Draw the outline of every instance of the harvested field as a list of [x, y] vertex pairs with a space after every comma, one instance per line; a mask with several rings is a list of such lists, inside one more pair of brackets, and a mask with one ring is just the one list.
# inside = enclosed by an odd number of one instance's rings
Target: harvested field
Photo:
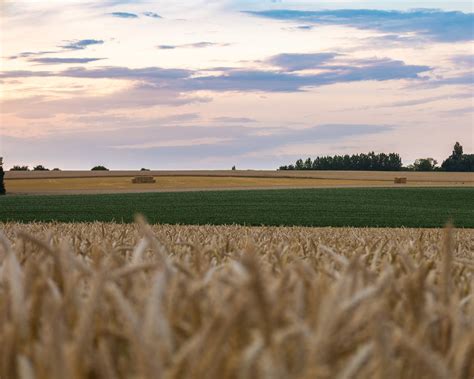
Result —
[[[139, 192], [154, 191], [253, 188], [307, 188], [330, 187], [344, 187], [401, 186], [394, 183], [394, 178], [401, 175], [407, 178], [408, 183], [402, 186], [474, 186], [474, 173], [420, 172], [402, 172], [338, 171], [149, 171], [142, 172], [132, 171], [66, 171], [62, 172], [50, 171], [16, 172], [6, 172], [6, 185], [9, 193], [114, 193], [135, 191]], [[157, 182], [153, 184], [146, 184], [138, 186], [131, 183], [132, 179], [138, 176], [154, 176]]]
[[474, 374], [474, 230], [366, 229], [181, 226], [158, 225], [150, 227], [141, 221], [138, 225], [110, 224], [0, 224], [0, 341], [0, 378], [47, 378], [283, 378], [472, 378]]
[[18, 194], [23, 194], [83, 193], [108, 193], [145, 192], [181, 190], [227, 189], [250, 188], [289, 188], [355, 186], [383, 186], [388, 184], [381, 180], [362, 181], [352, 180], [280, 178], [222, 177], [179, 176], [175, 177], [169, 176], [165, 176], [156, 178], [156, 183], [140, 183], [139, 185], [132, 183], [132, 177], [73, 178], [58, 179], [54, 178], [46, 179], [25, 179], [7, 180], [6, 183], [9, 193]]

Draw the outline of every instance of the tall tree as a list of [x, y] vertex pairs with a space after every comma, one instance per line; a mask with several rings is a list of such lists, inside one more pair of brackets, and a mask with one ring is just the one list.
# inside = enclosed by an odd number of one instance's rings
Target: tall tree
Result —
[[474, 154], [463, 154], [463, 148], [459, 142], [456, 142], [454, 146], [452, 154], [444, 161], [441, 166], [443, 170], [447, 171], [468, 172], [474, 172]]
[[6, 193], [6, 191], [4, 183], [4, 176], [5, 174], [3, 168], [3, 158], [0, 157], [0, 195], [5, 195]]
[[456, 159], [457, 158], [461, 158], [463, 155], [463, 149], [462, 145], [458, 142], [456, 142], [453, 149], [452, 157]]

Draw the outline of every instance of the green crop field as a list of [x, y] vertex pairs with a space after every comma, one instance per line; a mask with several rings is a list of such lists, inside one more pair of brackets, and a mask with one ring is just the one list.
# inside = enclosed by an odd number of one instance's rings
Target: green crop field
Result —
[[0, 221], [18, 221], [22, 222], [43, 221], [82, 222], [103, 221], [132, 222], [136, 213], [144, 214], [151, 223], [192, 224], [294, 225], [311, 226], [398, 227], [441, 227], [450, 219], [458, 227], [474, 228], [474, 188], [404, 188], [400, 189], [384, 188], [342, 188], [334, 189], [257, 190], [247, 191], [219, 191], [86, 195], [38, 196], [8, 196], [0, 198]]

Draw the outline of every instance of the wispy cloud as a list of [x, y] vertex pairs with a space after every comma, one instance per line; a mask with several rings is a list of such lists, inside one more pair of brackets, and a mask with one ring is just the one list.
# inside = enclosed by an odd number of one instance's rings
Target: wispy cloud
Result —
[[334, 53], [310, 53], [306, 54], [281, 54], [274, 56], [266, 61], [270, 64], [281, 68], [287, 71], [298, 71], [308, 69], [312, 69], [320, 67], [323, 64], [334, 59], [334, 58], [340, 54]]
[[153, 18], [160, 19], [163, 17], [159, 15], [160, 14], [153, 12], [151, 12], [147, 11], [149, 12], [144, 12], [143, 14], [144, 16]]
[[70, 50], [82, 50], [92, 45], [99, 45], [104, 43], [104, 41], [102, 40], [88, 39], [84, 39], [80, 40], [69, 41], [65, 44], [60, 46], [59, 47]]
[[407, 33], [414, 32], [421, 36], [431, 40], [442, 42], [467, 41], [474, 40], [474, 14], [455, 11], [447, 11], [427, 9], [419, 9], [407, 11], [393, 11], [366, 9], [341, 9], [337, 10], [306, 11], [296, 10], [281, 10], [247, 11], [246, 13], [262, 17], [285, 20], [323, 25], [344, 25], [361, 29], [370, 29], [390, 33]]
[[451, 58], [451, 61], [456, 65], [464, 68], [468, 68], [472, 70], [474, 70], [474, 54], [466, 55], [468, 54], [464, 55], [457, 55]]
[[163, 141], [149, 142], [145, 142], [136, 144], [120, 145], [110, 146], [111, 148], [118, 149], [130, 149], [134, 150], [147, 149], [153, 149], [165, 147], [187, 147], [192, 146], [213, 145], [231, 141], [231, 139], [227, 138], [209, 137], [200, 138], [190, 139], [185, 138]]
[[166, 50], [181, 48], [203, 48], [219, 46], [228, 46], [228, 44], [217, 43], [204, 41], [199, 42], [185, 44], [177, 45], [166, 44], [162, 45], [158, 45], [157, 48], [161, 49]]
[[[46, 55], [62, 53], [67, 52], [71, 50], [83, 50], [90, 46], [95, 45], [100, 45], [104, 43], [104, 40], [88, 39], [78, 40], [66, 41], [66, 43], [58, 46], [62, 50], [57, 50], [31, 51], [22, 52], [7, 58], [12, 59], [29, 58], [32, 57]], [[51, 63], [59, 63], [52, 61], [57, 58], [50, 58], [38, 59], [30, 59], [30, 61], [37, 63], [46, 63], [46, 60], [51, 59]], [[79, 61], [77, 62], [69, 62], [72, 63], [85, 63]], [[74, 57], [70, 59], [75, 59]], [[44, 62], [40, 61], [44, 60]], [[95, 59], [98, 60], [99, 58]]]
[[218, 123], [235, 124], [240, 124], [253, 123], [257, 121], [257, 120], [251, 118], [243, 117], [230, 117], [222, 116], [224, 117], [219, 117], [213, 118], [213, 121]]
[[[171, 89], [177, 92], [184, 92], [201, 90], [222, 91], [298, 92], [308, 87], [314, 87], [333, 84], [363, 81], [380, 81], [406, 79], [421, 79], [420, 74], [431, 70], [429, 66], [417, 65], [409, 65], [397, 60], [376, 58], [360, 60], [352, 60], [348, 59], [334, 64], [325, 64], [330, 57], [321, 58], [301, 59], [300, 54], [288, 54], [281, 58], [272, 58], [291, 69], [287, 71], [274, 71], [258, 69], [250, 69], [228, 68], [219, 75], [196, 75], [202, 72], [182, 69], [167, 69], [156, 67], [151, 67], [134, 69], [125, 67], [103, 67], [92, 69], [77, 67], [58, 72], [46, 71], [11, 71], [0, 73], [0, 78], [39, 77], [46, 77], [50, 76], [63, 77], [140, 80], [152, 86]], [[293, 72], [293, 68], [303, 66], [309, 69], [316, 59], [318, 65], [324, 63], [324, 69], [322, 73], [305, 75]]]
[[114, 17], [129, 19], [134, 18], [138, 18], [138, 15], [133, 13], [123, 12], [112, 12], [108, 14]]
[[[292, 72], [236, 69], [228, 69], [221, 75], [195, 77], [187, 82], [188, 89], [203, 89], [218, 91], [252, 91], [275, 92], [297, 92], [309, 87], [314, 87], [339, 83], [345, 83], [363, 81], [379, 81], [409, 79], [423, 79], [419, 75], [432, 69], [428, 66], [416, 65], [408, 65], [401, 61], [388, 59], [374, 59], [347, 61], [343, 65], [324, 66], [324, 71], [317, 74], [303, 75]], [[305, 64], [306, 68], [310, 66]]]
[[52, 57], [49, 57], [45, 58], [37, 58], [29, 59], [30, 62], [32, 62], [40, 64], [79, 64], [88, 63], [105, 59], [106, 58], [68, 58]]
[[6, 100], [0, 101], [3, 114], [14, 114], [20, 118], [29, 118], [34, 119], [51, 118], [59, 114], [68, 114], [75, 115], [99, 112], [104, 112], [110, 110], [139, 109], [150, 108], [159, 105], [179, 106], [181, 105], [209, 101], [209, 98], [200, 96], [186, 95], [175, 89], [171, 88], [163, 88], [155, 86], [135, 84], [130, 88], [125, 89], [105, 95], [90, 95], [84, 94], [62, 99], [52, 99], [41, 96], [35, 96], [18, 99]]

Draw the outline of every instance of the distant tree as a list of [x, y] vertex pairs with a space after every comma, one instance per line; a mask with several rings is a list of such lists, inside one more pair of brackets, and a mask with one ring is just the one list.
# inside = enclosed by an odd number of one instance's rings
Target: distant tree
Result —
[[300, 160], [297, 160], [295, 166], [296, 170], [300, 170], [304, 169], [304, 163], [302, 159], [298, 159]]
[[10, 171], [29, 171], [29, 167], [27, 166], [22, 166], [16, 165], [11, 168], [10, 167]]
[[446, 171], [469, 172], [474, 172], [474, 154], [463, 154], [463, 148], [459, 142], [456, 142], [454, 146], [452, 154], [445, 160], [442, 162], [441, 169]]
[[52, 171], [61, 171], [61, 169], [57, 168], [53, 168]]
[[309, 156], [305, 161], [304, 164], [303, 169], [306, 170], [311, 170], [312, 168], [312, 160]]
[[[402, 167], [401, 157], [397, 153], [384, 154], [386, 153], [377, 154], [374, 152], [370, 152], [367, 154], [343, 155], [316, 157], [313, 161], [311, 158], [307, 158], [303, 163], [302, 159], [297, 160], [293, 169], [300, 170], [369, 170], [392, 171], [399, 171]], [[290, 166], [281, 166], [279, 170], [291, 170]]]
[[48, 171], [50, 170], [46, 168], [42, 165], [38, 165], [34, 167], [33, 166], [33, 171]]
[[4, 176], [5, 174], [3, 168], [3, 159], [4, 158], [0, 157], [0, 195], [5, 195], [6, 193], [6, 191], [4, 181]]
[[452, 157], [454, 157], [461, 158], [463, 155], [463, 148], [459, 142], [456, 142], [453, 149]]
[[413, 167], [414, 171], [434, 171], [438, 162], [435, 159], [431, 158], [420, 158], [422, 159], [418, 159], [414, 162]]
[[232, 166], [231, 170], [234, 171], [236, 170], [236, 166], [234, 166], [236, 165]]
[[141, 171], [150, 171], [150, 169], [145, 168], [141, 168], [140, 172]]
[[105, 166], [99, 165], [98, 166], [94, 166], [91, 170], [92, 171], [109, 171]]

